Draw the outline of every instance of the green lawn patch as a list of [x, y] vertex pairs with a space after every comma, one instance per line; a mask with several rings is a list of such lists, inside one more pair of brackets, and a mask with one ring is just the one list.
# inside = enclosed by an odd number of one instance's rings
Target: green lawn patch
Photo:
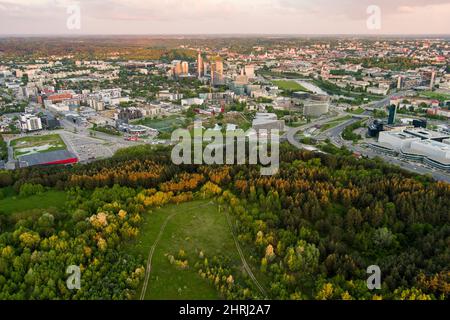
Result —
[[306, 88], [295, 81], [291, 80], [277, 80], [272, 82], [282, 90], [285, 91], [295, 92], [300, 91], [308, 92], [309, 90], [306, 89]]
[[366, 110], [363, 108], [358, 108], [358, 109], [346, 111], [349, 113], [359, 115], [363, 114]]
[[53, 207], [56, 208], [63, 208], [66, 202], [66, 193], [61, 191], [57, 191], [53, 190], [44, 192], [40, 194], [27, 197], [21, 197], [15, 194], [9, 189], [1, 189], [6, 198], [0, 200], [0, 213], [6, 214], [10, 214], [36, 209], [45, 209]]
[[[207, 201], [196, 201], [178, 205], [169, 205], [149, 213], [145, 218], [145, 222], [138, 239], [129, 251], [142, 255], [146, 261], [150, 250], [157, 237], [164, 222], [173, 213], [178, 212], [168, 222], [153, 255], [151, 272], [147, 289], [144, 299], [192, 299], [196, 300], [203, 299], [220, 299], [219, 294], [212, 284], [198, 274], [194, 266], [196, 262], [203, 261], [199, 256], [201, 250], [208, 259], [223, 256], [233, 267], [233, 275], [242, 273], [241, 268], [242, 264], [238, 254], [224, 213], [219, 212], [217, 205]], [[181, 270], [169, 261], [167, 255], [177, 255], [180, 249], [185, 251], [189, 265], [188, 269]], [[139, 295], [141, 290], [137, 290]]]
[[145, 118], [137, 121], [132, 124], [138, 124], [146, 126], [157, 130], [163, 133], [171, 132], [185, 125], [186, 119], [177, 115], [173, 115], [168, 117], [159, 119], [149, 118]]
[[423, 91], [425, 92], [421, 92], [420, 95], [421, 96], [431, 99], [439, 100], [441, 103], [445, 101], [450, 100], [450, 94], [446, 94], [437, 92], [429, 91]]
[[59, 134], [51, 134], [53, 135], [35, 136], [29, 136], [17, 139], [11, 141], [11, 145], [14, 151], [14, 157], [16, 158], [20, 156], [28, 155], [36, 153], [40, 153], [52, 151], [68, 149], [66, 145], [62, 139]]

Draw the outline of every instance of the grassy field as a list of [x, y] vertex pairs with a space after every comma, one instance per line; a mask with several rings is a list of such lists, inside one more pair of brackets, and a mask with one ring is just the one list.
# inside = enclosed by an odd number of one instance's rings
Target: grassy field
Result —
[[427, 97], [425, 98], [440, 100], [438, 101], [443, 102], [449, 100], [450, 100], [450, 94], [446, 94], [437, 92], [428, 91], [425, 91], [420, 93], [420, 96]]
[[352, 118], [349, 114], [348, 116], [341, 117], [333, 120], [324, 124], [320, 129], [321, 132], [323, 132], [330, 129], [335, 127], [351, 119]]
[[287, 80], [277, 80], [272, 82], [281, 89], [281, 90], [294, 92], [301, 91], [308, 92], [308, 90], [304, 87], [296, 82], [297, 81]]
[[[219, 299], [220, 297], [213, 285], [198, 275], [194, 267], [195, 262], [200, 261], [199, 254], [201, 250], [209, 260], [215, 256], [224, 256], [233, 266], [233, 274], [243, 274], [242, 264], [238, 254], [224, 214], [219, 212], [217, 205], [207, 201], [195, 201], [183, 204], [167, 206], [149, 213], [143, 226], [138, 240], [130, 251], [147, 259], [149, 252], [156, 239], [165, 220], [174, 213], [177, 212], [168, 222], [154, 252], [151, 271], [145, 299], [192, 299], [196, 300], [203, 299]], [[176, 256], [180, 249], [184, 250], [189, 263], [189, 269], [181, 270], [170, 263], [167, 255]]]
[[357, 109], [348, 111], [348, 113], [359, 115], [363, 114], [366, 110], [363, 108], [359, 108]]
[[18, 139], [11, 141], [11, 145], [14, 151], [14, 157], [17, 158], [17, 157], [32, 154], [66, 149], [67, 147], [60, 136], [57, 133], [52, 135], [38, 136], [30, 136]]
[[27, 197], [20, 197], [14, 194], [11, 189], [0, 189], [4, 195], [4, 199], [0, 199], [0, 214], [12, 214], [29, 210], [38, 209], [45, 209], [53, 207], [58, 208], [64, 207], [66, 200], [66, 195], [64, 192], [51, 190], [38, 195]]
[[165, 118], [159, 119], [146, 118], [138, 121], [134, 122], [134, 124], [138, 124], [150, 127], [159, 131], [163, 133], [171, 132], [178, 128], [182, 127], [183, 126], [185, 122], [185, 118], [182, 117], [177, 115], [173, 115]]

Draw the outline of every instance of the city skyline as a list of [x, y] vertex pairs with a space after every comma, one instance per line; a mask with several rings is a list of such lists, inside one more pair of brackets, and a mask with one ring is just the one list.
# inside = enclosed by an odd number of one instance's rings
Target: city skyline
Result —
[[[0, 35], [40, 35], [44, 34], [59, 35], [123, 35], [127, 34], [146, 35], [250, 34], [283, 35], [421, 35], [447, 34], [446, 30], [450, 30], [450, 22], [447, 18], [450, 14], [450, 2], [446, 0], [433, 0], [429, 1], [419, 0], [409, 1], [399, 0], [394, 2], [383, 0], [373, 1], [365, 0], [361, 1], [349, 0], [338, 1], [324, 0], [315, 1], [307, 0], [251, 0], [243, 2], [236, 0], [185, 0], [147, 1], [131, 0], [127, 1], [109, 0], [78, 1], [60, 0], [0, 0]], [[75, 12], [67, 9], [78, 3], [80, 11], [80, 28], [67, 28], [67, 21]], [[376, 28], [369, 28], [367, 22], [375, 12], [367, 9], [373, 4], [380, 8], [380, 25]]]

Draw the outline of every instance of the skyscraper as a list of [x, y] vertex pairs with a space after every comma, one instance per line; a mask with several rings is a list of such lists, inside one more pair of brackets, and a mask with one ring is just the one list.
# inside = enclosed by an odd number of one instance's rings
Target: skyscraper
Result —
[[403, 76], [399, 76], [398, 78], [397, 85], [397, 89], [403, 89], [404, 85], [404, 80]]
[[223, 80], [223, 61], [219, 59], [215, 59], [217, 60], [211, 62], [211, 84], [214, 85], [222, 85], [224, 81]]
[[184, 75], [188, 75], [189, 73], [189, 63], [185, 61], [183, 61], [181, 65], [182, 73]]
[[172, 73], [175, 78], [179, 77], [181, 75], [188, 75], [189, 71], [189, 66], [188, 62], [184, 61], [177, 60], [173, 60], [172, 63]]
[[389, 113], [388, 124], [391, 125], [395, 124], [396, 119], [397, 107], [396, 105], [391, 105], [388, 110], [389, 110]]
[[212, 85], [215, 85], [216, 71], [216, 66], [215, 62], [212, 62], [210, 66], [210, 70], [211, 82]]
[[172, 63], [172, 73], [174, 77], [177, 77], [182, 74], [182, 64], [180, 60], [173, 60]]
[[201, 78], [203, 76], [204, 72], [204, 65], [203, 58], [200, 51], [198, 53], [197, 63], [197, 67], [198, 77]]
[[204, 61], [203, 64], [203, 76], [207, 76], [208, 75], [209, 63]]
[[430, 90], [433, 90], [434, 88], [435, 83], [436, 79], [436, 71], [432, 71], [431, 73], [430, 86]]

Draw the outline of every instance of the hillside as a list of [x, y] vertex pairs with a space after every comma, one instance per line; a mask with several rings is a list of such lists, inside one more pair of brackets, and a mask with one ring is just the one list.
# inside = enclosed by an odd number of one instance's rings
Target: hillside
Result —
[[[140, 299], [190, 299], [259, 299], [265, 296], [272, 299], [448, 299], [449, 292], [450, 238], [450, 185], [407, 173], [378, 161], [306, 152], [284, 145], [281, 149], [281, 166], [278, 175], [262, 178], [258, 166], [176, 166], [171, 164], [169, 150], [140, 147], [120, 152], [112, 159], [71, 167], [28, 169], [0, 173], [1, 203], [9, 203], [7, 210], [0, 206], [0, 299]], [[366, 287], [367, 267], [378, 264], [382, 273], [382, 290], [371, 291]], [[70, 264], [81, 267], [81, 290], [68, 290], [65, 284], [67, 278], [66, 269]], [[25, 203], [45, 194], [52, 195], [56, 204], [47, 203], [30, 209]], [[57, 193], [64, 194], [67, 200], [61, 205]]]

